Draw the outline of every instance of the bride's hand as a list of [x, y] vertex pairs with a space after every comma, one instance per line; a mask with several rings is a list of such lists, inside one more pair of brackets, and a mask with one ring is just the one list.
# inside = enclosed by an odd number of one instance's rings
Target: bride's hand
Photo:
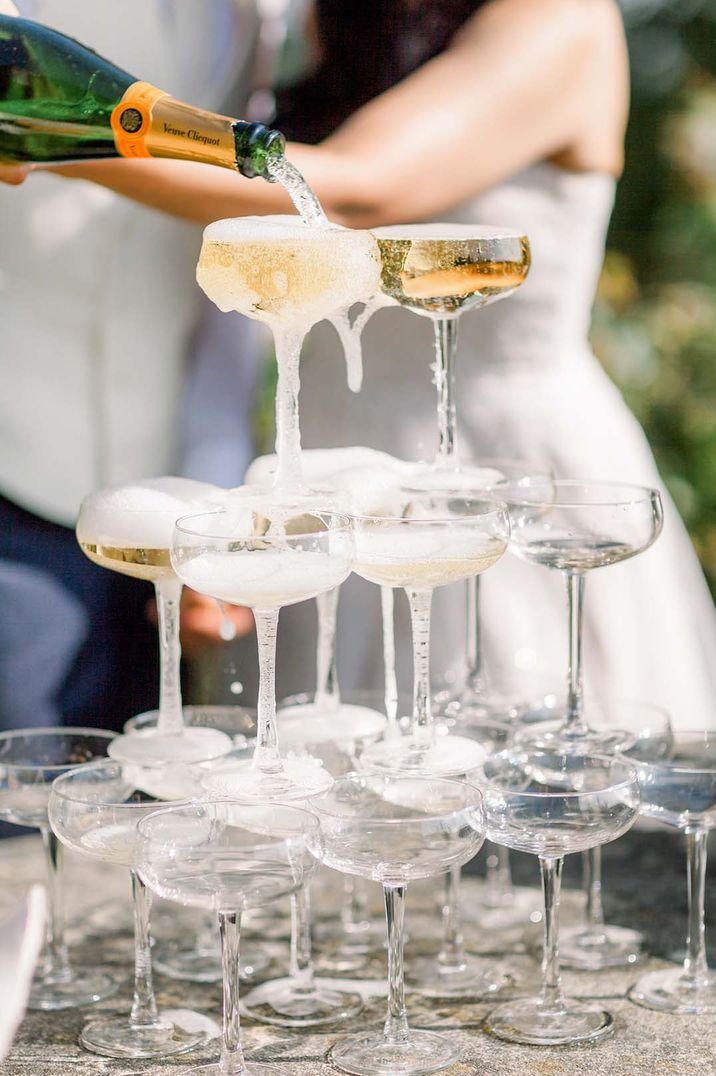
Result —
[[0, 182], [9, 185], [19, 185], [26, 179], [32, 168], [28, 165], [4, 164], [0, 162]]

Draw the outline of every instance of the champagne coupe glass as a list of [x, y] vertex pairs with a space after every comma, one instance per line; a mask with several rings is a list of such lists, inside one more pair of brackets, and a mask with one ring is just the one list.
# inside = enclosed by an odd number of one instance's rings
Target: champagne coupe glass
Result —
[[499, 228], [447, 223], [387, 226], [373, 230], [381, 253], [381, 296], [384, 302], [400, 305], [433, 321], [435, 338], [435, 380], [438, 396], [438, 448], [436, 467], [454, 468], [457, 463], [455, 372], [457, 353], [458, 318], [466, 311], [479, 308], [509, 295], [525, 281], [530, 265], [529, 241], [525, 235]]
[[[185, 926], [181, 926], [170, 939], [154, 938], [153, 963], [155, 970], [174, 979], [196, 982], [221, 982], [222, 974], [220, 943], [214, 916], [204, 913], [194, 939], [187, 936]], [[213, 728], [230, 737], [233, 744], [232, 757], [242, 757], [240, 752], [249, 752], [249, 737], [255, 737], [256, 715], [254, 710], [235, 705], [184, 705], [183, 712], [185, 727]], [[265, 951], [250, 943], [244, 945], [240, 973], [242, 981], [251, 979], [267, 967], [271, 958]], [[173, 763], [170, 768], [173, 784], [180, 795], [188, 796], [205, 767], [203, 763], [192, 765]], [[128, 733], [156, 727], [159, 712], [155, 710], [134, 716], [125, 723], [124, 731]], [[161, 786], [152, 783], [152, 789], [157, 794]], [[148, 783], [143, 773], [143, 784]]]
[[706, 963], [704, 909], [708, 833], [716, 826], [716, 732], [703, 730], [675, 730], [673, 744], [667, 758], [655, 758], [639, 743], [625, 752], [625, 758], [635, 765], [641, 789], [643, 815], [683, 831], [687, 838], [688, 875], [688, 919], [687, 954], [682, 968], [647, 973], [633, 985], [628, 995], [631, 1000], [643, 1006], [663, 1012], [683, 1014], [716, 1014], [716, 976]]
[[388, 935], [388, 1014], [382, 1033], [371, 1032], [344, 1040], [332, 1049], [330, 1059], [338, 1069], [361, 1076], [407, 1076], [438, 1071], [457, 1059], [456, 1051], [446, 1037], [426, 1031], [411, 1031], [408, 1025], [403, 978], [403, 929], [405, 890], [409, 882], [443, 872], [467, 862], [479, 850], [485, 835], [481, 793], [466, 782], [424, 776], [381, 774], [353, 774], [336, 780], [331, 790], [310, 800], [321, 825], [323, 862], [334, 869], [381, 882], [384, 888]]
[[[585, 903], [583, 922], [562, 931], [560, 943], [561, 962], [565, 967], [596, 971], [602, 968], [633, 965], [641, 959], [643, 940], [641, 933], [635, 930], [605, 923], [602, 899], [603, 893], [600, 845], [583, 852]], [[600, 708], [592, 707], [588, 702], [585, 708], [591, 728], [607, 737], [612, 734], [621, 736], [621, 745], [616, 744], [616, 748], [637, 747], [642, 758], [657, 760], [667, 756], [672, 744], [672, 730], [669, 715], [662, 707], [633, 700], [606, 700]]]
[[214, 769], [212, 793], [262, 798], [299, 799], [329, 787], [332, 779], [322, 767], [310, 760], [282, 760], [279, 749], [276, 719], [275, 684], [276, 635], [279, 609], [337, 587], [350, 573], [355, 552], [350, 519], [331, 508], [323, 509], [309, 497], [248, 489], [233, 495], [222, 509], [182, 518], [176, 523], [171, 560], [179, 577], [193, 588], [218, 599], [252, 607], [257, 628], [260, 674], [256, 752], [251, 762], [229, 762]]
[[635, 768], [624, 760], [595, 755], [565, 754], [517, 746], [491, 756], [484, 765], [484, 794], [487, 832], [491, 840], [539, 856], [545, 902], [544, 943], [542, 963], [543, 985], [539, 997], [517, 1000], [499, 1006], [486, 1016], [486, 1029], [506, 1041], [536, 1045], [557, 1045], [599, 1040], [613, 1029], [613, 1019], [607, 1011], [562, 996], [559, 970], [558, 923], [561, 877], [564, 855], [613, 841], [629, 829], [639, 813], [639, 783]]
[[137, 839], [137, 867], [146, 885], [166, 899], [217, 913], [222, 947], [223, 985], [223, 1037], [220, 1061], [180, 1071], [212, 1076], [278, 1076], [285, 1069], [271, 1065], [245, 1063], [240, 1038], [239, 999], [239, 944], [242, 912], [288, 895], [304, 885], [314, 868], [321, 844], [319, 824], [313, 813], [297, 807], [258, 801], [248, 804], [222, 800], [166, 807], [147, 815], [139, 824]]
[[202, 1019], [195, 1013], [187, 1012], [187, 1027], [171, 1021], [157, 1010], [152, 981], [151, 946], [149, 920], [151, 897], [137, 873], [134, 852], [137, 825], [141, 819], [157, 808], [156, 802], [137, 789], [133, 779], [134, 767], [108, 760], [88, 765], [60, 776], [53, 783], [49, 806], [49, 819], [53, 830], [62, 843], [80, 853], [101, 861], [125, 866], [130, 870], [134, 907], [135, 963], [133, 1004], [129, 1018], [102, 1017], [89, 1022], [80, 1033], [80, 1044], [90, 1051], [104, 1056], [122, 1058], [157, 1058], [187, 1051], [208, 1041], [207, 1030], [190, 1030], [193, 1021]]
[[[569, 643], [566, 708], [560, 728], [549, 735], [549, 746], [558, 752], [568, 752], [573, 746], [582, 753], [603, 751], [616, 743], [613, 730], [596, 731], [589, 728], [583, 712], [582, 639], [582, 616], [585, 576], [588, 571], [621, 562], [643, 552], [656, 540], [662, 529], [663, 513], [661, 499], [657, 490], [627, 484], [586, 482], [560, 479], [549, 482], [549, 496], [545, 498], [543, 485], [540, 481], [533, 490], [528, 483], [516, 489], [508, 482], [498, 483], [494, 492], [508, 504], [511, 524], [510, 550], [525, 560], [563, 573], [567, 587]], [[535, 726], [537, 742], [544, 741], [539, 726]]]
[[445, 490], [431, 491], [402, 488], [392, 489], [388, 514], [353, 516], [356, 544], [356, 573], [375, 584], [405, 588], [410, 604], [413, 635], [414, 678], [412, 733], [398, 739], [391, 737], [363, 752], [361, 763], [364, 767], [448, 776], [461, 775], [483, 762], [486, 753], [475, 740], [451, 735], [437, 736], [432, 713], [429, 672], [430, 616], [433, 588], [466, 579], [491, 567], [506, 551], [510, 525], [503, 504], [493, 499]]
[[30, 1009], [54, 1010], [84, 1005], [112, 995], [117, 987], [111, 978], [93, 969], [76, 970], [70, 965], [65, 940], [65, 922], [62, 883], [62, 847], [50, 827], [48, 819], [48, 804], [53, 779], [71, 769], [106, 756], [108, 746], [115, 734], [108, 731], [83, 728], [58, 727], [16, 730], [0, 734], [0, 820], [40, 829], [45, 854], [49, 894], [45, 949], [40, 968], [34, 978], [29, 1001]]
[[219, 730], [208, 727], [185, 727], [181, 700], [180, 667], [179, 612], [182, 585], [170, 563], [170, 548], [174, 524], [178, 516], [202, 505], [219, 492], [218, 487], [187, 479], [164, 477], [99, 490], [86, 497], [81, 504], [76, 528], [77, 540], [84, 553], [96, 564], [124, 575], [153, 582], [156, 595], [160, 660], [159, 709], [157, 725], [115, 738], [110, 754], [117, 760], [144, 764], [174, 762], [196, 763], [231, 749], [231, 740]]

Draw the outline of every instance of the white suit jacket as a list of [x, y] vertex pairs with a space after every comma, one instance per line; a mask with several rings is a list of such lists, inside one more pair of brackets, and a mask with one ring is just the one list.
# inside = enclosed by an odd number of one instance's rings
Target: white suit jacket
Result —
[[[0, 493], [42, 517], [71, 526], [81, 497], [96, 487], [173, 471], [177, 438], [177, 416], [186, 351], [200, 296], [194, 275], [200, 240], [199, 229], [132, 203], [90, 183], [34, 173], [21, 188], [0, 188]], [[18, 0], [21, 13], [76, 37], [130, 72], [196, 105], [221, 112], [248, 67], [258, 33], [254, 0], [30, 0]]]

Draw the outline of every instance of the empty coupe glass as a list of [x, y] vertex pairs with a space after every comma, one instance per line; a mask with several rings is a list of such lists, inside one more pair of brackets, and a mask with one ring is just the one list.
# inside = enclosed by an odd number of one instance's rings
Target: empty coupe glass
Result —
[[539, 856], [545, 902], [542, 991], [538, 997], [509, 1002], [494, 1009], [486, 1018], [486, 1029], [508, 1041], [536, 1045], [558, 1045], [597, 1040], [612, 1031], [613, 1019], [606, 1010], [563, 997], [559, 972], [558, 917], [563, 856], [612, 841], [628, 830], [638, 815], [639, 784], [635, 768], [625, 761], [606, 757], [558, 753], [516, 747], [493, 755], [484, 765], [486, 784], [483, 789], [488, 837], [497, 843]]
[[48, 805], [53, 780], [69, 770], [106, 756], [108, 746], [115, 734], [97, 729], [59, 727], [17, 730], [0, 734], [0, 819], [14, 824], [38, 828], [41, 834], [46, 859], [49, 896], [44, 956], [34, 979], [29, 1001], [30, 1009], [53, 1010], [85, 1005], [116, 992], [116, 985], [110, 977], [92, 969], [75, 970], [70, 966], [65, 938], [64, 904], [62, 886], [62, 847], [48, 822]]
[[146, 816], [138, 828], [137, 867], [146, 885], [166, 899], [217, 913], [222, 945], [223, 983], [223, 1039], [220, 1061], [181, 1071], [209, 1076], [279, 1076], [284, 1068], [244, 1062], [240, 1036], [239, 1003], [239, 950], [241, 913], [292, 893], [304, 886], [315, 865], [314, 854], [320, 853], [320, 832], [316, 817], [304, 809], [268, 802], [238, 803], [231, 801], [213, 801], [167, 807]]
[[129, 1018], [101, 1017], [84, 1026], [79, 1041], [86, 1049], [104, 1056], [123, 1058], [156, 1058], [187, 1051], [207, 1041], [207, 1030], [190, 1030], [191, 1024], [202, 1019], [196, 1013], [187, 1012], [187, 1028], [171, 1021], [158, 1012], [152, 982], [151, 947], [149, 920], [151, 897], [137, 873], [134, 860], [134, 849], [137, 825], [144, 816], [156, 809], [158, 803], [136, 788], [134, 777], [137, 766], [124, 767], [113, 760], [92, 764], [59, 777], [53, 783], [49, 806], [50, 824], [62, 843], [80, 853], [104, 862], [122, 865], [130, 869], [134, 907], [135, 963], [133, 1004]]
[[335, 870], [379, 881], [384, 888], [388, 933], [388, 1015], [382, 1033], [371, 1032], [344, 1040], [333, 1048], [329, 1058], [340, 1070], [360, 1076], [414, 1076], [445, 1068], [458, 1058], [450, 1040], [433, 1032], [409, 1030], [404, 994], [403, 959], [403, 927], [405, 892], [408, 882], [445, 872], [470, 860], [484, 840], [484, 819], [480, 792], [468, 783], [439, 778], [377, 774], [353, 774], [336, 780], [331, 790], [309, 801], [321, 824], [323, 848], [318, 850], [324, 862]]
[[704, 730], [674, 731], [674, 742], [668, 757], [654, 760], [638, 743], [625, 756], [635, 765], [641, 789], [642, 813], [646, 816], [683, 831], [687, 837], [688, 873], [688, 920], [687, 953], [682, 968], [651, 972], [641, 977], [629, 992], [630, 999], [646, 1007], [664, 1012], [688, 1014], [716, 1014], [716, 978], [706, 961], [704, 913], [708, 831], [716, 827], [716, 733]]

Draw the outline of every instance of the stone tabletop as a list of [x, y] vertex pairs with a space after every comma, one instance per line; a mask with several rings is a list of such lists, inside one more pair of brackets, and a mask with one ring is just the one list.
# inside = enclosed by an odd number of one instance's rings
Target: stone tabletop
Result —
[[[677, 1017], [654, 1013], [631, 1004], [625, 994], [640, 969], [636, 968], [595, 973], [564, 972], [564, 989], [577, 997], [599, 999], [615, 1018], [615, 1033], [598, 1045], [567, 1048], [522, 1047], [501, 1042], [485, 1034], [480, 1024], [494, 1002], [432, 1002], [410, 992], [407, 1003], [412, 1025], [446, 1032], [459, 1046], [461, 1061], [445, 1071], [445, 1076], [685, 1076], [708, 1076], [716, 1072], [716, 1017]], [[104, 1059], [83, 1051], [76, 1042], [83, 1023], [95, 1012], [127, 1014], [131, 1001], [132, 940], [129, 880], [126, 871], [67, 854], [66, 893], [69, 924], [68, 935], [73, 962], [105, 966], [121, 982], [118, 994], [98, 1005], [59, 1013], [30, 1013], [24, 1021], [9, 1058], [0, 1067], [0, 1076], [166, 1076], [215, 1057], [218, 1045], [162, 1062], [129, 1062]], [[605, 903], [610, 921], [639, 928], [646, 934], [652, 955], [644, 966], [658, 967], [684, 943], [686, 902], [684, 850], [679, 834], [635, 830], [604, 851]], [[382, 1026], [385, 998], [370, 996], [363, 1014], [339, 1032], [309, 1033], [262, 1026], [247, 1019], [241, 1024], [247, 1058], [279, 1064], [288, 1076], [336, 1076], [325, 1055], [344, 1032]], [[32, 836], [0, 840], [0, 915], [18, 899], [31, 882], [42, 878], [43, 865], [39, 838]], [[220, 1020], [220, 986], [182, 983], [156, 974], [157, 995], [161, 1008], [190, 1008]], [[426, 885], [408, 893], [408, 930], [414, 929], [405, 956], [423, 947], [430, 916], [438, 926], [438, 885]], [[285, 908], [277, 904], [270, 929], [262, 928], [261, 944], [270, 950], [273, 960], [264, 977], [286, 973], [287, 952]], [[197, 923], [188, 911], [157, 901], [152, 915], [157, 943], [179, 928], [191, 932]], [[525, 929], [515, 958], [524, 976], [536, 976], [539, 968], [530, 955], [540, 924]], [[328, 872], [315, 887], [319, 919], [338, 892], [335, 876]], [[536, 860], [515, 856], [514, 872], [521, 887], [537, 883]], [[490, 951], [489, 935], [470, 920], [465, 931], [469, 946], [482, 954]], [[466, 919], [479, 898], [480, 879], [470, 876], [463, 887]], [[577, 891], [567, 889], [563, 895], [563, 922], [573, 921], [580, 905]], [[384, 962], [379, 955], [368, 974], [374, 982], [383, 975]], [[567, 868], [566, 878], [577, 884], [577, 862]], [[490, 954], [485, 961], [508, 959], [505, 954]], [[243, 932], [251, 945], [251, 925]], [[315, 950], [320, 969], [320, 946]]]

